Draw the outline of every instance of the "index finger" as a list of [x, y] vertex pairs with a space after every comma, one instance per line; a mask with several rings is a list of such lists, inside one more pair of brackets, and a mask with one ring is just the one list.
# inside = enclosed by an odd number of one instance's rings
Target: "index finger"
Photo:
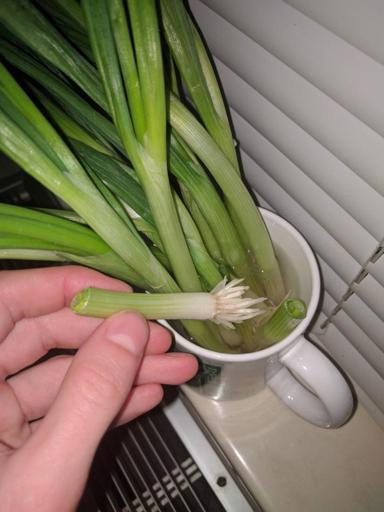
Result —
[[0, 340], [4, 338], [17, 322], [23, 318], [29, 318], [39, 316], [59, 310], [68, 305], [75, 294], [82, 289], [90, 286], [100, 287], [118, 291], [131, 291], [130, 286], [116, 279], [109, 277], [90, 269], [78, 266], [64, 266], [58, 267], [43, 268], [0, 272]]

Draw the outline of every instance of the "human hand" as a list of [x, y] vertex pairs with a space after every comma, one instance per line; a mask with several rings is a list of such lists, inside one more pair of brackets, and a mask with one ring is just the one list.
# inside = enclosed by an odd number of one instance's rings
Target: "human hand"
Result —
[[[75, 509], [83, 491], [91, 463], [100, 440], [109, 427], [126, 422], [149, 410], [162, 400], [162, 384], [179, 384], [191, 378], [197, 370], [196, 360], [191, 355], [174, 353], [165, 354], [171, 343], [170, 334], [161, 326], [144, 320], [139, 314], [132, 312], [121, 313], [106, 320], [76, 316], [68, 308], [71, 298], [81, 289], [92, 286], [124, 291], [130, 289], [126, 284], [85, 268], [67, 267], [0, 272], [0, 500], [2, 512], [47, 511], [63, 512]], [[51, 349], [60, 347], [78, 349], [75, 356], [65, 355], [55, 357], [31, 366]]]

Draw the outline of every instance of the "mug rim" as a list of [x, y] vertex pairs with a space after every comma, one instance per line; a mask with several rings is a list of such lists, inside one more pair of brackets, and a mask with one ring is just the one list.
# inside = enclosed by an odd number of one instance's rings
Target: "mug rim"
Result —
[[[306, 317], [287, 337], [271, 346], [261, 350], [253, 352], [240, 354], [232, 354], [216, 352], [205, 348], [189, 341], [172, 328], [177, 344], [189, 352], [201, 358], [209, 359], [224, 363], [229, 362], [248, 362], [267, 358], [286, 349], [297, 339], [303, 334], [314, 316], [320, 299], [320, 273], [317, 261], [311, 248], [306, 240], [303, 236], [292, 224], [276, 213], [264, 208], [259, 208], [263, 215], [264, 219], [268, 219], [276, 221], [293, 235], [299, 243], [305, 255], [309, 265], [312, 282], [312, 292], [311, 297], [307, 306], [307, 313]], [[168, 327], [170, 326], [165, 322]]]

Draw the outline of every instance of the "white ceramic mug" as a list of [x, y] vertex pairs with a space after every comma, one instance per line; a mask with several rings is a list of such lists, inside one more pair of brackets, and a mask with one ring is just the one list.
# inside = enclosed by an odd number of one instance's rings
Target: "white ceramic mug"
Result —
[[214, 352], [195, 345], [172, 329], [175, 336], [177, 350], [193, 353], [200, 361], [200, 373], [189, 383], [196, 387], [198, 391], [214, 399], [221, 400], [239, 399], [252, 395], [267, 386], [296, 413], [309, 422], [322, 427], [335, 428], [345, 423], [351, 414], [353, 407], [353, 400], [351, 392], [344, 378], [332, 362], [314, 345], [306, 339], [303, 335], [316, 313], [320, 295], [320, 276], [317, 262], [311, 249], [301, 234], [286, 221], [272, 212], [262, 209], [262, 214], [270, 232], [281, 267], [287, 290], [291, 291], [293, 296], [303, 299], [307, 305], [307, 316], [294, 330], [290, 335], [270, 347], [253, 353], [237, 354], [233, 355]]

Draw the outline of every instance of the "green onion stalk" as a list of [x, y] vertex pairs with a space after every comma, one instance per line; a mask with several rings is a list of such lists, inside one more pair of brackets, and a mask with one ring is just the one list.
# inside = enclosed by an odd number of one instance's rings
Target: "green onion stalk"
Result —
[[[244, 276], [246, 280], [259, 295], [263, 293], [257, 279], [257, 274], [254, 268], [250, 267], [247, 262], [246, 251], [242, 248], [235, 228], [220, 200], [213, 204], [212, 199], [213, 194], [212, 191], [213, 186], [205, 181], [205, 189], [210, 186], [211, 191], [210, 198], [204, 197], [204, 201], [202, 201], [202, 187], [196, 188], [196, 183], [202, 183], [201, 173], [196, 172], [196, 168], [193, 172], [185, 172], [185, 168], [198, 167], [196, 163], [191, 165], [191, 157], [186, 158], [183, 154], [184, 161], [178, 157], [181, 145], [174, 142], [170, 146], [171, 164], [171, 171], [180, 178], [180, 173], [177, 174], [178, 169], [182, 169], [184, 176], [184, 184], [186, 184], [196, 199], [205, 210], [205, 216], [209, 218], [211, 228], [214, 227], [215, 235], [220, 240], [226, 260], [227, 267], [233, 270], [237, 276]], [[21, 66], [20, 57], [17, 59], [13, 58], [13, 63], [32, 74], [32, 78], [39, 79], [43, 83], [43, 76], [35, 71], [32, 73], [30, 64]], [[55, 87], [53, 90], [51, 82], [49, 81], [50, 92], [54, 92], [58, 97], [59, 101], [63, 101], [63, 96], [62, 89], [65, 85], [60, 87], [58, 80], [54, 77]], [[104, 136], [105, 130], [105, 120], [100, 125], [100, 119], [97, 119], [95, 125], [101, 129], [101, 136]], [[264, 233], [265, 229], [260, 214], [256, 217], [261, 225], [261, 232]], [[182, 166], [173, 165], [174, 162], [182, 162]], [[69, 103], [69, 108], [72, 109], [73, 99]], [[110, 139], [112, 143], [116, 140], [116, 136]], [[267, 256], [274, 256], [270, 250]], [[267, 238], [266, 242], [267, 248], [270, 242]], [[90, 116], [87, 112], [88, 122], [89, 123]], [[81, 99], [76, 98], [77, 102], [81, 102]], [[251, 215], [250, 225], [254, 216]], [[113, 133], [113, 127], [108, 130]], [[176, 140], [173, 136], [172, 141]], [[68, 103], [68, 94], [66, 98]], [[201, 221], [198, 226], [201, 227]], [[92, 130], [95, 131], [94, 125]], [[257, 215], [258, 211], [255, 209]]]
[[104, 272], [116, 277], [133, 283], [139, 287], [145, 287], [146, 283], [140, 275], [128, 265], [92, 230], [76, 221], [66, 218], [69, 212], [48, 213], [18, 206], [0, 203], [0, 259], [25, 259], [70, 262], [80, 263]]
[[132, 1], [128, 3], [132, 34], [123, 38], [124, 43], [132, 36], [134, 40], [136, 51], [137, 73], [140, 79], [142, 107], [137, 106], [145, 120], [145, 133], [136, 133], [133, 121], [134, 109], [130, 110], [120, 70], [121, 62], [116, 48], [120, 43], [119, 37], [122, 30], [128, 29], [127, 23], [123, 28], [119, 23], [119, 30], [113, 32], [112, 25], [118, 17], [124, 16], [123, 6], [119, 0], [108, 2], [101, 0], [91, 1], [85, 0], [83, 4], [85, 16], [87, 21], [91, 43], [106, 93], [114, 122], [117, 127], [126, 151], [136, 171], [145, 192], [165, 250], [179, 285], [185, 291], [199, 291], [200, 283], [179, 223], [168, 177], [167, 162], [166, 127], [166, 109], [161, 49], [155, 4], [151, 1]]
[[[23, 139], [21, 132], [18, 132], [17, 127], [11, 125], [9, 118], [4, 117], [4, 124], [13, 127], [12, 139], [19, 142], [18, 152], [12, 150], [12, 144], [2, 144], [2, 149], [22, 167], [33, 175], [75, 209], [126, 261], [137, 260], [132, 266], [141, 267], [146, 279], [148, 289], [158, 292], [165, 291], [177, 292], [181, 290], [166, 270], [153, 255], [144, 242], [136, 236], [116, 214], [107, 202], [101, 200], [101, 195], [93, 185], [67, 147], [63, 150], [72, 168], [72, 176], [66, 170], [66, 166], [62, 166], [60, 179], [55, 179], [58, 170], [52, 165], [53, 161], [59, 166], [54, 152], [50, 152], [51, 162], [46, 161], [45, 156], [34, 149], [34, 162], [21, 158], [26, 152], [27, 141]], [[60, 69], [66, 69], [66, 63], [71, 63], [69, 77], [84, 89], [88, 80], [90, 86], [89, 90], [95, 101], [104, 109], [108, 103], [101, 91], [102, 87], [93, 80], [96, 70], [91, 72], [89, 65], [80, 60], [74, 65], [74, 49], [66, 42], [62, 43], [60, 34], [51, 27], [45, 31], [52, 44], [48, 50], [44, 49], [44, 56], [51, 61], [57, 61]], [[130, 124], [129, 114], [123, 96], [115, 96], [111, 104], [118, 127], [122, 127], [122, 138], [128, 141], [128, 146], [133, 152], [133, 160], [144, 169], [144, 161], [155, 162], [160, 174], [164, 172], [164, 162], [158, 162], [165, 157], [159, 154], [166, 153], [166, 147], [162, 148], [156, 139], [156, 130], [154, 121], [147, 123], [152, 133], [149, 140], [150, 151], [143, 151], [141, 144], [129, 137], [132, 133], [125, 131]], [[39, 35], [48, 22], [29, 3], [20, 1], [17, 6], [15, 19], [10, 20], [6, 8], [7, 1], [0, 8], [0, 19], [7, 24], [9, 29], [14, 29], [18, 37], [24, 38], [23, 30], [35, 22]], [[204, 324], [188, 322], [188, 330], [195, 339], [205, 339], [204, 344], [211, 343], [215, 349], [221, 346], [220, 339]], [[180, 271], [184, 270], [184, 281], [187, 286], [187, 270], [191, 269], [188, 284], [192, 289], [200, 286], [199, 278], [194, 279], [194, 266], [178, 263]], [[99, 7], [105, 7], [101, 11], [101, 17], [95, 17], [95, 21], [101, 21], [102, 29], [109, 31], [109, 17], [104, 17], [106, 4], [100, 1]], [[34, 42], [32, 47], [42, 53], [40, 35]], [[112, 59], [108, 60], [115, 50], [111, 50], [102, 63], [118, 64]], [[36, 127], [28, 125], [28, 131], [33, 133], [42, 145], [39, 135], [35, 135]], [[63, 175], [76, 178], [76, 188], [71, 180], [64, 180]], [[149, 5], [146, 14], [155, 16]], [[87, 198], [78, 196], [86, 190]], [[37, 175], [33, 164], [37, 164], [39, 168]], [[172, 219], [166, 219], [165, 226], [169, 225]], [[110, 49], [107, 44], [100, 53]], [[61, 45], [64, 54], [56, 49]], [[2, 74], [7, 75], [6, 69], [2, 68]], [[54, 133], [53, 140], [58, 140], [58, 136]], [[154, 114], [158, 107], [155, 100]], [[168, 210], [172, 212], [172, 201]], [[22, 91], [16, 85], [15, 91]], [[28, 14], [24, 11], [28, 4]], [[20, 148], [21, 141], [26, 143]], [[103, 25], [103, 21], [107, 21], [107, 26]], [[46, 120], [42, 127], [48, 125]], [[151, 92], [146, 97], [151, 98]], [[83, 181], [84, 187], [79, 187]], [[117, 229], [112, 229], [115, 223]], [[148, 76], [147, 83], [151, 84]], [[156, 118], [151, 115], [150, 120]], [[109, 38], [109, 43], [114, 43]], [[43, 167], [45, 172], [40, 172]]]
[[265, 323], [257, 334], [260, 338], [260, 344], [261, 348], [265, 348], [279, 341], [289, 335], [300, 323], [306, 316], [307, 312], [306, 304], [301, 299], [295, 298], [285, 298]]
[[[1, 82], [0, 109], [0, 148], [30, 174], [42, 182], [45, 186], [58, 195], [82, 217], [140, 277], [139, 282], [132, 282], [153, 291], [179, 292], [180, 289], [167, 271], [153, 255], [147, 245], [127, 225], [104, 199], [68, 148], [8, 73], [2, 65], [0, 71]], [[185, 322], [189, 331], [198, 339], [203, 339], [202, 343], [217, 349], [222, 348], [219, 338], [215, 339], [210, 330], [206, 329], [205, 324]], [[46, 143], [41, 134], [45, 131], [50, 144]], [[35, 127], [39, 126], [39, 132]]]
[[264, 287], [266, 293], [273, 303], [278, 304], [284, 296], [284, 286], [280, 270], [269, 234], [260, 212], [238, 173], [234, 172], [233, 167], [206, 130], [192, 114], [175, 96], [171, 96], [170, 121], [173, 128], [188, 144], [210, 171], [223, 191], [229, 203], [235, 212], [243, 230], [248, 236], [249, 249], [255, 257], [256, 265], [255, 271]]
[[[0, 209], [0, 257], [49, 259], [53, 261], [81, 263], [118, 277], [149, 293], [134, 293], [127, 297], [89, 290], [74, 300], [74, 310], [82, 314], [108, 315], [120, 308], [136, 308], [152, 319], [181, 320], [194, 341], [207, 348], [225, 352], [252, 351], [285, 337], [295, 323], [281, 313], [286, 293], [272, 243], [260, 212], [242, 180], [234, 139], [224, 100], [208, 53], [198, 30], [181, 0], [113, 0], [53, 1], [3, 0], [0, 5], [0, 22], [3, 28], [0, 39], [0, 52], [8, 66], [0, 65], [0, 149], [20, 166], [63, 200], [72, 210], [44, 212]], [[245, 312], [218, 314], [214, 305], [219, 290], [241, 289], [241, 304]], [[17, 69], [18, 82], [12, 77], [13, 69]]]
[[234, 328], [233, 323], [237, 323], [260, 314], [260, 310], [254, 309], [253, 306], [263, 301], [263, 298], [249, 299], [242, 297], [246, 287], [241, 285], [241, 280], [237, 279], [227, 283], [225, 279], [217, 285], [210, 293], [202, 292], [188, 292], [180, 294], [155, 294], [116, 292], [94, 288], [88, 288], [78, 293], [72, 301], [71, 306], [74, 311], [83, 315], [100, 317], [104, 318], [121, 311], [129, 309], [137, 309], [149, 319], [181, 319], [185, 318], [205, 320], [209, 319], [218, 324], [224, 325], [230, 329]]
[[[133, 262], [133, 266], [140, 275], [145, 270], [147, 284], [152, 288], [160, 287], [166, 284], [176, 289], [174, 282], [152, 256], [146, 245], [138, 240], [102, 197], [77, 160], [52, 127], [4, 67], [0, 64], [0, 146], [3, 151], [24, 169], [60, 197], [77, 211], [106, 243], [110, 244], [124, 261]], [[127, 244], [124, 239], [135, 241], [135, 243]], [[142, 258], [141, 262], [136, 258]]]
[[[113, 121], [118, 131], [126, 152], [134, 167], [146, 195], [165, 253], [177, 282], [183, 291], [200, 291], [202, 287], [185, 239], [177, 213], [169, 181], [167, 165], [167, 125], [165, 89], [164, 85], [162, 51], [155, 3], [150, 0], [139, 1], [131, 0], [128, 5], [131, 33], [128, 33], [128, 23], [121, 22], [125, 15], [121, 0], [106, 2], [102, 0], [92, 1], [84, 0], [83, 6], [92, 48], [104, 87]], [[200, 336], [216, 338], [218, 344], [219, 337], [213, 329], [199, 323]], [[132, 38], [134, 44], [137, 68], [133, 59], [126, 59], [127, 46], [132, 54], [130, 43]], [[129, 94], [131, 86], [136, 90], [139, 81], [141, 94], [133, 96]]]
[[232, 134], [225, 107], [219, 87], [203, 43], [198, 32], [192, 23], [182, 2], [170, 0], [160, 0], [164, 32], [175, 62], [187, 87], [190, 96], [208, 131], [234, 167], [238, 170], [238, 163]]

